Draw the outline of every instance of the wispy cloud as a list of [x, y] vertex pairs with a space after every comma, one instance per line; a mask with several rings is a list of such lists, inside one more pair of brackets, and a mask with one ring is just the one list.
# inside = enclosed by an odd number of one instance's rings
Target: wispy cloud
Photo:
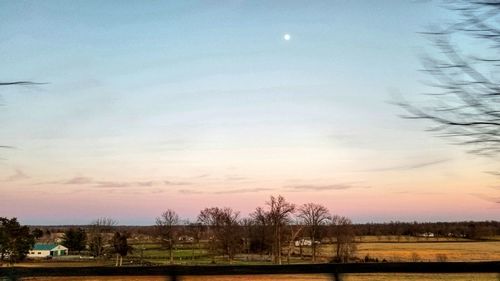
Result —
[[244, 188], [242, 189], [235, 189], [231, 190], [221, 191], [214, 192], [214, 194], [228, 194], [245, 193], [250, 193], [257, 192], [273, 190], [270, 188]]
[[134, 181], [130, 182], [110, 181], [99, 181], [94, 183], [95, 187], [108, 188], [116, 188], [135, 187], [151, 187], [155, 184], [154, 183], [153, 181]]
[[55, 182], [58, 183], [70, 185], [90, 184], [93, 183], [93, 179], [88, 177], [76, 177], [60, 182]]
[[500, 197], [494, 197], [483, 194], [473, 193], [471, 193], [471, 195], [484, 200], [498, 204], [500, 204]]
[[205, 192], [203, 192], [198, 190], [190, 189], [179, 189], [178, 192], [182, 194], [201, 194]]
[[495, 176], [500, 176], [500, 172], [496, 171], [486, 171], [485, 173]]
[[114, 188], [137, 187], [151, 187], [155, 185], [155, 181], [109, 181], [95, 180], [90, 177], [78, 176], [80, 177], [75, 177], [70, 179], [64, 180], [45, 183], [40, 184], [53, 184], [76, 185], [86, 185], [99, 188]]
[[356, 188], [371, 188], [368, 186], [359, 186], [348, 184], [340, 184], [320, 185], [305, 184], [301, 185], [292, 185], [286, 186], [283, 188], [299, 191], [303, 191], [301, 190], [308, 191], [316, 191], [335, 190], [344, 190]]
[[411, 170], [416, 169], [423, 168], [440, 164], [447, 162], [448, 162], [452, 159], [439, 159], [441, 160], [437, 160], [422, 162], [411, 163], [402, 165], [387, 167], [378, 168], [366, 170], [363, 171], [367, 172], [373, 172], [388, 171], [392, 171]]
[[234, 175], [228, 175], [230, 176], [226, 176], [226, 181], [242, 181], [247, 179], [246, 177]]
[[166, 180], [162, 182], [164, 183], [162, 184], [169, 186], [175, 186], [186, 185], [190, 185], [193, 183], [180, 181], [176, 182], [178, 181], [172, 181]]
[[28, 175], [27, 175], [22, 171], [18, 169], [17, 168], [15, 174], [10, 176], [3, 180], [6, 182], [9, 182], [22, 180], [30, 178]]

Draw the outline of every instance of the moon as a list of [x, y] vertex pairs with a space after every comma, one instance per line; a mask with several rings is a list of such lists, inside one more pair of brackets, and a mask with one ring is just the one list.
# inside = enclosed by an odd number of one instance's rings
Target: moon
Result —
[[285, 34], [284, 34], [283, 38], [286, 42], [287, 41], [291, 40], [291, 35], [287, 33]]

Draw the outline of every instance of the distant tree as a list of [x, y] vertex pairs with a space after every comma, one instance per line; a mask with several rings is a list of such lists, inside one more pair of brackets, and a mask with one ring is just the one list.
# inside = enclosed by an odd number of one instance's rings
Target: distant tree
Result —
[[280, 195], [277, 197], [271, 196], [270, 199], [266, 204], [269, 208], [268, 214], [270, 223], [272, 227], [273, 231], [273, 262], [278, 264], [282, 264], [282, 239], [284, 234], [285, 226], [290, 222], [290, 217], [295, 211], [295, 205], [286, 201], [285, 198]]
[[91, 253], [94, 257], [100, 257], [104, 254], [105, 244], [106, 244], [105, 235], [107, 233], [111, 233], [113, 229], [116, 225], [117, 221], [113, 219], [105, 217], [97, 219], [90, 224], [89, 228], [88, 237], [88, 241], [89, 249]]
[[[300, 235], [304, 228], [304, 225], [298, 222], [290, 224], [289, 223], [289, 228], [290, 232], [288, 238], [289, 236], [289, 241], [287, 257], [287, 262], [289, 265], [291, 258], [292, 250], [294, 246], [294, 243], [298, 236]], [[302, 243], [299, 243], [300, 251], [300, 256], [302, 260]]]
[[321, 241], [322, 233], [322, 228], [328, 221], [330, 217], [329, 212], [327, 208], [319, 204], [312, 203], [308, 203], [301, 206], [298, 210], [298, 216], [306, 227], [306, 231], [307, 231], [312, 242], [312, 261], [315, 262], [316, 260], [316, 256], [317, 242]]
[[34, 236], [30, 232], [29, 227], [20, 225], [16, 218], [11, 219], [0, 217], [0, 261], [4, 261], [7, 256], [9, 263], [13, 264], [14, 263], [23, 260], [27, 255], [30, 250], [34, 246], [35, 240]]
[[116, 262], [115, 266], [122, 266], [123, 262], [123, 257], [127, 256], [128, 254], [133, 252], [133, 247], [129, 245], [128, 244], [127, 240], [130, 236], [126, 233], [121, 234], [120, 232], [115, 232], [115, 233], [111, 241], [111, 243], [113, 246], [113, 251], [116, 255]]
[[271, 221], [270, 223], [269, 214], [261, 207], [257, 207], [255, 211], [250, 214], [251, 219], [252, 217], [253, 223], [251, 229], [251, 235], [250, 248], [252, 251], [260, 253], [261, 257], [264, 253], [268, 253], [272, 248], [273, 241], [272, 236]]
[[31, 233], [32, 233], [32, 234], [35, 239], [39, 239], [39, 238], [43, 237], [44, 233], [43, 230], [39, 229], [41, 228], [36, 228], [34, 229], [33, 229]]
[[179, 224], [179, 217], [175, 211], [168, 208], [161, 216], [156, 218], [156, 227], [157, 233], [160, 237], [162, 246], [169, 250], [169, 255], [170, 263], [174, 263], [173, 256], [173, 248], [176, 241], [176, 237], [175, 226]]
[[84, 229], [80, 228], [71, 228], [67, 230], [66, 230], [63, 237], [63, 240], [62, 244], [67, 247], [71, 251], [79, 252], [78, 253], [79, 255], [82, 250], [85, 250], [86, 246], [87, 239], [87, 235]]
[[207, 226], [210, 233], [209, 241], [210, 249], [212, 253], [212, 262], [215, 262], [215, 254], [218, 252], [223, 255], [227, 255], [230, 263], [232, 263], [236, 254], [238, 253], [241, 248], [241, 237], [239, 221], [239, 213], [230, 208], [225, 208], [214, 207], [210, 208], [206, 208], [199, 213], [198, 220], [199, 222]]
[[197, 246], [199, 254], [201, 251], [201, 242], [200, 244], [202, 234], [204, 229], [204, 227], [201, 223], [197, 222], [195, 223], [187, 223], [186, 226], [187, 234], [193, 238], [192, 247], [192, 259], [194, 262], [195, 256], [195, 243]]
[[335, 256], [334, 260], [338, 262], [348, 262], [350, 258], [354, 255], [357, 250], [357, 244], [355, 238], [356, 237], [354, 228], [350, 219], [342, 216], [334, 215], [330, 221], [330, 234], [333, 239], [332, 239], [335, 243]]

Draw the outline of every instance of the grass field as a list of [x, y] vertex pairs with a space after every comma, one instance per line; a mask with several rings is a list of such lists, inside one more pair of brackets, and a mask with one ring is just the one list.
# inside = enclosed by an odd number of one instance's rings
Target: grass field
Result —
[[[498, 281], [500, 278], [497, 274], [449, 274], [445, 275], [433, 274], [352, 274], [343, 276], [342, 281], [397, 281], [401, 280], [418, 281]], [[315, 280], [320, 281], [332, 280], [331, 276], [323, 275], [272, 275], [250, 276], [241, 275], [237, 276], [215, 276], [183, 277], [179, 280], [188, 281], [201, 281], [205, 280], [212, 281], [242, 281], [247, 280], [266, 281], [283, 280], [300, 281]], [[59, 281], [63, 280], [74, 281], [144, 281], [148, 280], [155, 281], [163, 281], [168, 279], [160, 277], [82, 277], [60, 278], [28, 278], [23, 280], [38, 280]]]
[[[448, 261], [475, 261], [500, 260], [500, 241], [494, 239], [486, 241], [475, 242], [464, 240], [460, 241], [450, 240], [403, 239], [399, 242], [395, 239], [391, 238], [380, 240], [374, 237], [364, 237], [358, 245], [358, 257], [362, 258], [367, 255], [380, 260], [385, 259], [389, 261], [412, 261], [415, 255], [422, 261], [435, 261], [438, 254], [446, 255]], [[372, 280], [389, 281], [398, 280], [449, 281], [453, 280], [464, 281], [500, 281], [499, 274], [472, 274], [351, 274], [343, 276], [343, 281], [367, 281]], [[239, 276], [222, 276], [184, 277], [180, 279], [188, 281], [215, 280], [227, 281], [232, 280], [255, 280], [259, 281], [284, 280], [300, 281], [311, 280], [332, 280], [330, 276], [320, 275], [276, 275], [248, 276], [243, 275]], [[169, 264], [168, 251], [160, 248], [160, 244], [148, 243], [134, 244], [135, 252], [124, 260], [125, 264], [132, 262], [136, 264], [141, 255], [141, 247], [143, 261], [158, 264]], [[57, 261], [53, 260], [22, 263], [18, 266], [59, 267], [63, 268], [69, 266], [114, 266], [114, 260], [107, 260]], [[180, 246], [174, 252], [175, 264], [208, 264], [212, 261], [205, 249], [195, 249], [195, 260], [192, 261], [192, 249], [188, 249], [189, 245]], [[28, 278], [22, 280], [72, 280], [76, 281], [89, 280], [129, 281], [166, 280], [165, 278], [147, 276], [149, 277], [87, 277], [43, 278]], [[325, 244], [321, 246], [320, 254], [323, 258], [319, 261], [326, 262], [333, 254], [333, 245]], [[263, 264], [269, 262], [252, 260], [247, 257], [240, 255], [238, 260], [233, 263], [237, 265]], [[296, 256], [292, 258], [293, 263], [297, 262], [306, 263], [310, 261], [306, 255], [303, 260]], [[228, 263], [219, 257], [216, 264]], [[303, 251], [307, 256], [309, 249], [304, 248]], [[293, 249], [298, 253], [298, 248]]]
[[[413, 255], [418, 259], [415, 261], [436, 261], [437, 255], [445, 255], [448, 261], [479, 261], [500, 260], [500, 241], [483, 241], [479, 242], [419, 242], [407, 243], [392, 242], [376, 243], [378, 242], [359, 243], [357, 255], [360, 259], [368, 255], [373, 258], [378, 258], [381, 262], [384, 258], [388, 261], [413, 261]], [[325, 259], [333, 255], [334, 248], [333, 245], [323, 245], [319, 252]], [[307, 255], [310, 251], [306, 249], [304, 251]], [[299, 251], [295, 249], [296, 254]]]
[[[358, 245], [357, 257], [363, 258], [367, 255], [373, 258], [378, 258], [381, 262], [384, 258], [388, 261], [422, 261], [436, 261], [437, 255], [446, 256], [446, 261], [477, 261], [500, 260], [500, 241], [496, 240], [490, 240], [477, 242], [463, 239], [460, 240], [444, 238], [440, 240], [414, 237], [409, 239], [401, 239], [398, 243], [395, 237], [363, 237]], [[142, 256], [144, 261], [160, 264], [164, 264], [169, 263], [168, 255], [168, 251], [161, 248], [159, 244], [150, 243], [148, 244], [140, 244], [133, 245], [136, 249], [130, 258], [139, 259], [141, 254], [139, 249], [143, 248]], [[199, 264], [211, 263], [211, 259], [205, 249], [195, 249], [195, 256], [193, 261], [192, 259], [193, 251], [187, 247], [190, 245], [179, 245], [179, 247], [185, 247], [174, 250], [174, 258], [176, 263], [188, 264], [192, 263]], [[334, 246], [330, 244], [323, 244], [318, 251], [322, 262], [328, 261], [333, 256], [334, 250]], [[310, 254], [310, 248], [304, 246], [303, 251], [304, 256], [302, 260], [297, 256], [299, 252], [299, 247], [294, 247], [293, 251], [295, 255], [290, 262], [307, 262]], [[235, 264], [261, 264], [266, 262], [251, 258], [245, 258], [240, 255]], [[216, 263], [225, 263], [222, 259], [218, 258]]]
[[500, 260], [500, 242], [494, 242], [464, 242], [442, 243], [361, 243], [358, 247], [358, 256], [363, 257], [367, 255], [381, 259], [384, 258], [391, 261], [411, 261], [414, 252], [418, 255], [420, 261], [435, 261], [437, 253], [446, 255], [448, 261], [477, 261]]

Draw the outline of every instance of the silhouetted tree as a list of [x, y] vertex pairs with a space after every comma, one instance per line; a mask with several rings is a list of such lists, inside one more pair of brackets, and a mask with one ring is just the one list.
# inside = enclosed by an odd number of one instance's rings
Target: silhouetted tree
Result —
[[334, 260], [338, 262], [348, 262], [357, 250], [357, 245], [355, 239], [355, 230], [350, 219], [346, 217], [336, 215], [331, 218], [330, 223], [330, 235], [332, 239], [335, 243], [335, 256]]
[[106, 233], [111, 233], [113, 229], [117, 224], [116, 220], [109, 218], [104, 217], [97, 219], [91, 223], [89, 227], [88, 238], [89, 249], [91, 253], [94, 257], [99, 257], [103, 255], [106, 241], [105, 236]]
[[196, 259], [195, 258], [195, 243], [197, 246], [199, 254], [201, 251], [201, 243], [200, 243], [202, 232], [203, 234], [204, 227], [201, 223], [197, 222], [198, 223], [187, 223], [186, 228], [186, 230], [187, 234], [193, 238], [192, 247], [192, 260]]
[[170, 263], [173, 263], [173, 248], [176, 241], [175, 239], [176, 237], [175, 227], [179, 222], [179, 217], [175, 211], [168, 208], [161, 216], [156, 218], [156, 226], [157, 232], [161, 240], [161, 245], [169, 250], [169, 255]]
[[282, 264], [282, 255], [281, 251], [282, 245], [282, 240], [286, 224], [290, 221], [290, 217], [295, 211], [295, 205], [286, 201], [285, 198], [280, 195], [277, 197], [271, 196], [269, 201], [265, 203], [269, 207], [269, 211], [267, 213], [269, 217], [269, 221], [273, 229], [273, 261], [278, 264]]
[[0, 217], [0, 262], [3, 261], [7, 257], [10, 264], [23, 260], [33, 246], [35, 242], [35, 238], [30, 232], [29, 227], [20, 225], [16, 218], [11, 219]]
[[230, 263], [232, 263], [235, 256], [241, 248], [241, 236], [239, 222], [239, 213], [230, 208], [223, 208], [214, 207], [210, 208], [206, 208], [199, 213], [198, 220], [199, 222], [207, 226], [210, 233], [209, 242], [212, 255], [212, 262], [215, 262], [215, 253], [219, 252], [224, 255], [227, 255]]
[[39, 229], [41, 228], [36, 228], [34, 229], [33, 229], [31, 233], [32, 233], [32, 234], [35, 239], [39, 239], [39, 238], [43, 237], [44, 233], [43, 230]]
[[298, 210], [298, 216], [306, 227], [306, 231], [307, 231], [312, 242], [312, 261], [315, 262], [316, 260], [316, 256], [317, 242], [320, 242], [322, 237], [321, 228], [323, 226], [327, 223], [330, 216], [329, 212], [327, 208], [319, 204], [312, 203], [308, 203], [301, 206]]
[[257, 207], [255, 211], [249, 215], [252, 218], [253, 222], [251, 229], [250, 228], [251, 234], [250, 247], [251, 251], [259, 253], [261, 256], [265, 253], [269, 253], [272, 248], [272, 242], [273, 244], [272, 236], [272, 232], [271, 225], [268, 213], [261, 207]]
[[64, 232], [63, 240], [62, 244], [67, 247], [71, 251], [79, 252], [78, 253], [79, 255], [82, 250], [85, 250], [86, 246], [87, 239], [87, 235], [84, 229], [80, 228], [70, 228]]

